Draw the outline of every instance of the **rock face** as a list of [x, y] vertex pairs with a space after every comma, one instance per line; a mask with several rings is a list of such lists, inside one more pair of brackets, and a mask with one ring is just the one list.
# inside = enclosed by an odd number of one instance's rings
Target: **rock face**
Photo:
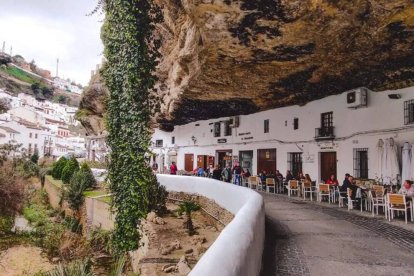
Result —
[[163, 40], [162, 59], [157, 72], [160, 80], [158, 87], [160, 97], [164, 100], [158, 120], [166, 130], [177, 124], [181, 124], [200, 119], [251, 113], [256, 111], [293, 104], [304, 104], [309, 101], [364, 85], [374, 91], [413, 85], [414, 46], [414, 3], [409, 0], [351, 0], [242, 0], [238, 1], [224, 0], [187, 0], [177, 1], [157, 0], [164, 14], [164, 21], [157, 29]]
[[[160, 49], [162, 57], [156, 73], [159, 78], [157, 92], [161, 102], [161, 112], [155, 117], [162, 129], [171, 130], [175, 124], [182, 124], [201, 119], [252, 113], [257, 111], [294, 104], [304, 104], [310, 101], [365, 85], [373, 91], [414, 86], [414, 3], [410, 0], [233, 0], [155, 0], [161, 9], [164, 21], [157, 26], [157, 35], [161, 37], [163, 43]], [[95, 131], [101, 127], [94, 121], [102, 116], [98, 114], [103, 106], [91, 107], [92, 118], [81, 121]], [[90, 103], [100, 102], [85, 96], [80, 107], [88, 109]], [[90, 89], [86, 94], [96, 92], [99, 98], [104, 94], [102, 89]]]
[[109, 94], [108, 90], [104, 84], [98, 72], [92, 77], [88, 86], [84, 89], [76, 117], [81, 123], [86, 130], [89, 135], [100, 135], [105, 129], [104, 118], [106, 111], [106, 101]]

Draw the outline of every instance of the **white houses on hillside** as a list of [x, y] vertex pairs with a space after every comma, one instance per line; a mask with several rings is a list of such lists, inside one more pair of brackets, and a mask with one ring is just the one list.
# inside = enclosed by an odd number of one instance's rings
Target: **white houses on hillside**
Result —
[[263, 170], [268, 172], [278, 170], [284, 174], [288, 170], [307, 173], [316, 181], [326, 180], [332, 172], [341, 179], [346, 172], [361, 178], [380, 178], [376, 164], [377, 160], [376, 146], [379, 139], [393, 138], [400, 148], [404, 142], [414, 143], [414, 87], [394, 91], [374, 92], [361, 88], [308, 103], [304, 106], [292, 106], [265, 111], [249, 115], [221, 118], [199, 121], [175, 127], [174, 131], [170, 132], [156, 130], [152, 137], [154, 158], [161, 169], [167, 168], [171, 161], [176, 161], [179, 170], [191, 171], [197, 166], [206, 167], [210, 164], [233, 165], [236, 160], [244, 169], [248, 168], [254, 175]]

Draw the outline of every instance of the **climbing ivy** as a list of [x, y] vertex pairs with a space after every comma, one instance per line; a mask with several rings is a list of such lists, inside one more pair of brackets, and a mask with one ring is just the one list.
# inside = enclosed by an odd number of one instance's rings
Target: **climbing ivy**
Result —
[[[105, 0], [102, 6], [105, 13], [105, 18], [101, 34], [105, 49], [104, 53], [106, 60], [101, 72], [106, 85], [110, 92], [107, 115], [108, 143], [111, 149], [109, 169], [109, 175], [110, 187], [113, 194], [112, 204], [116, 212], [114, 235], [113, 239], [115, 248], [120, 252], [138, 249], [139, 235], [137, 229], [140, 219], [145, 216], [154, 205], [159, 211], [165, 207], [165, 189], [159, 185], [155, 176], [149, 167], [146, 157], [149, 152], [150, 138], [150, 119], [156, 107], [156, 99], [152, 96], [156, 79], [153, 73], [157, 64], [159, 41], [153, 37], [154, 26], [159, 14], [150, 0]], [[154, 192], [158, 194], [154, 200]]]

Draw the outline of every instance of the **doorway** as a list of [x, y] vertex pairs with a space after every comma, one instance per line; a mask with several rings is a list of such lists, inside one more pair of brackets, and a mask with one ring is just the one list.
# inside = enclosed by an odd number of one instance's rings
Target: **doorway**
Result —
[[194, 162], [193, 158], [194, 160], [194, 155], [192, 154], [185, 154], [185, 171], [190, 172], [192, 172], [194, 168], [193, 167]]
[[251, 150], [249, 151], [240, 151], [239, 154], [239, 162], [244, 172], [248, 172], [246, 171], [249, 170], [250, 174], [254, 174], [252, 172], [253, 154], [253, 151]]
[[221, 150], [216, 152], [217, 154], [217, 163], [220, 167], [222, 169], [228, 166], [231, 168], [232, 168], [232, 151], [230, 150]]
[[329, 178], [331, 174], [334, 174], [337, 178], [337, 165], [336, 152], [321, 152], [320, 155], [320, 164], [321, 180], [325, 181]]
[[197, 168], [201, 167], [204, 170], [206, 170], [208, 163], [208, 156], [206, 155], [198, 155], [197, 158]]
[[276, 151], [275, 147], [270, 149], [258, 149], [258, 160], [257, 173], [261, 172], [262, 171], [266, 171], [266, 174], [270, 172], [275, 173], [276, 169]]

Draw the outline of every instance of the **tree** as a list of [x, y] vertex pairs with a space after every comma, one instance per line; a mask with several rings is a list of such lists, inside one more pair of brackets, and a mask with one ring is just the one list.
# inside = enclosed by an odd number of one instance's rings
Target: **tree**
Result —
[[165, 193], [155, 196], [149, 193], [163, 191], [155, 187], [160, 185], [147, 162], [145, 157], [149, 152], [151, 134], [150, 127], [150, 119], [158, 104], [154, 89], [156, 78], [154, 73], [159, 55], [158, 50], [161, 42], [153, 37], [156, 22], [160, 13], [153, 5], [153, 1], [145, 0], [107, 0], [100, 2], [105, 12], [105, 18], [102, 30], [102, 38], [105, 48], [104, 53], [106, 61], [101, 72], [106, 85], [110, 93], [108, 102], [107, 123], [109, 133], [108, 138], [108, 144], [111, 148], [109, 170], [108, 176], [112, 193], [112, 205], [116, 212], [114, 235], [113, 240], [116, 250], [123, 252], [137, 249], [140, 239], [137, 226], [140, 221], [150, 210], [151, 204], [150, 200], [157, 198], [159, 202], [165, 202]]
[[79, 170], [79, 164], [75, 157], [71, 157], [67, 162], [64, 168], [63, 168], [61, 176], [61, 181], [62, 179], [63, 183], [68, 184], [70, 181], [74, 173]]
[[68, 161], [66, 158], [62, 157], [58, 160], [58, 161], [54, 163], [52, 171], [52, 174], [53, 178], [60, 180], [62, 176], [62, 172]]
[[23, 204], [24, 198], [24, 185], [22, 180], [18, 176], [9, 163], [5, 163], [0, 166], [0, 216], [13, 216], [20, 212]]
[[39, 155], [37, 149], [30, 158], [31, 161], [35, 164], [37, 164], [39, 159]]
[[192, 201], [185, 201], [179, 204], [178, 214], [181, 216], [184, 212], [186, 215], [186, 220], [184, 223], [185, 226], [190, 236], [195, 234], [194, 225], [193, 227], [192, 219], [191, 215], [193, 211], [197, 211], [200, 210], [201, 206], [196, 203]]
[[82, 163], [80, 171], [80, 172], [82, 175], [83, 187], [84, 185], [85, 189], [89, 189], [95, 187], [97, 184], [96, 180], [92, 172], [92, 171], [86, 162]]
[[7, 112], [11, 107], [9, 101], [5, 98], [0, 98], [0, 114]]

